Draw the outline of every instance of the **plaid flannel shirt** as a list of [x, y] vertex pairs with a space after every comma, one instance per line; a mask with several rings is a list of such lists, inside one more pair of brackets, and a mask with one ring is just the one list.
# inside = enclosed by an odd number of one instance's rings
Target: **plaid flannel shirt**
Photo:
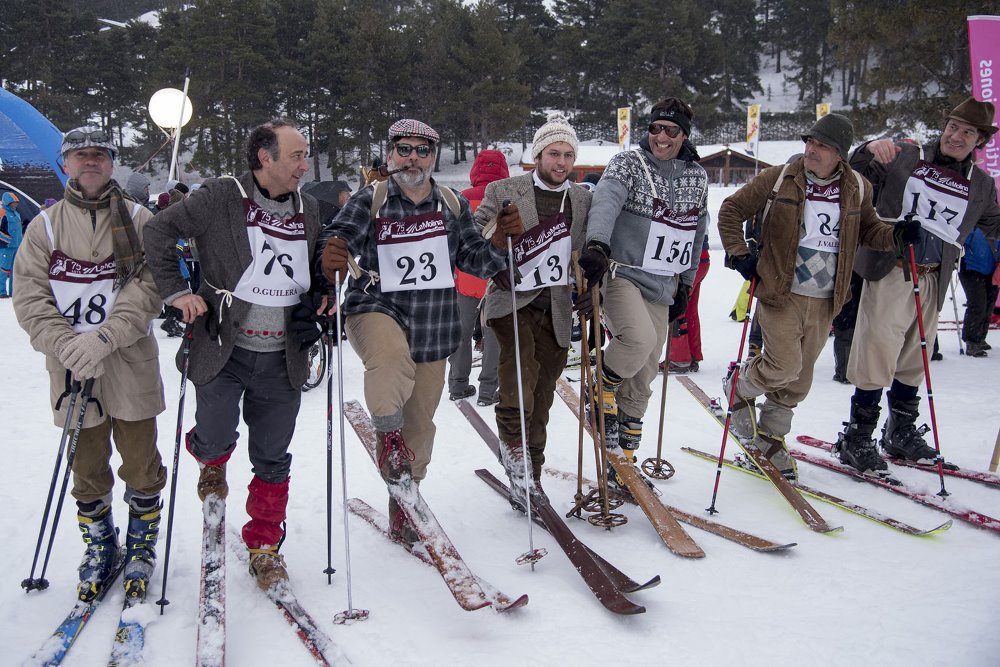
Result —
[[[343, 315], [378, 311], [394, 318], [408, 334], [411, 358], [419, 364], [447, 358], [457, 348], [462, 337], [457, 302], [457, 292], [454, 288], [383, 292], [379, 283], [373, 283], [367, 273], [358, 279], [350, 278], [343, 303]], [[446, 224], [451, 266], [478, 277], [491, 277], [506, 267], [506, 253], [495, 248], [474, 222], [468, 201], [458, 194], [461, 207], [459, 216], [455, 217], [443, 199], [437, 184], [432, 181], [432, 194], [419, 204], [414, 204], [402, 192], [394, 180], [390, 178], [387, 199], [378, 215], [394, 219], [435, 212], [439, 207]], [[359, 257], [360, 268], [379, 270], [374, 227], [371, 220], [373, 187], [366, 187], [353, 196], [320, 236], [316, 258], [317, 263], [328, 238], [334, 236], [347, 240], [352, 256]]]

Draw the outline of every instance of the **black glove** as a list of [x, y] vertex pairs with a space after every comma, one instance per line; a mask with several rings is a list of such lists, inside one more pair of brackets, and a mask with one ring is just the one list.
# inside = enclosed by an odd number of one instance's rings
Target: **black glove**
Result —
[[203, 316], [206, 331], [210, 340], [214, 342], [219, 342], [220, 332], [220, 322], [214, 308], [210, 302], [206, 300], [206, 311]]
[[[505, 291], [511, 291], [510, 276], [510, 268], [505, 268], [493, 276], [492, 280], [498, 289]], [[520, 284], [521, 278], [519, 271], [515, 267], [515, 284]]]
[[575, 291], [572, 293], [573, 305], [573, 310], [582, 316], [589, 318], [593, 316], [593, 308], [592, 291], [588, 290], [578, 295]]
[[752, 280], [759, 277], [756, 270], [758, 262], [758, 255], [750, 254], [735, 256], [729, 256], [726, 261], [726, 265], [730, 268], [735, 270], [743, 276], [745, 280]]
[[289, 317], [289, 321], [287, 325], [287, 332], [290, 337], [299, 344], [299, 350], [306, 350], [321, 337], [324, 332], [323, 326], [326, 325], [326, 317], [322, 315], [317, 315], [323, 298], [323, 294], [315, 293], [302, 293], [300, 297], [300, 304], [293, 307]]
[[895, 245], [901, 257], [904, 253], [906, 246], [917, 243], [920, 239], [922, 229], [919, 220], [912, 216], [909, 216], [896, 222], [893, 227], [893, 237]]
[[680, 283], [674, 296], [673, 302], [669, 307], [669, 321], [673, 322], [679, 318], [684, 316], [689, 302], [691, 288], [688, 284]]
[[604, 275], [607, 271], [609, 267], [609, 262], [610, 248], [604, 243], [597, 241], [591, 241], [581, 254], [578, 263], [584, 275], [588, 288], [599, 285]]

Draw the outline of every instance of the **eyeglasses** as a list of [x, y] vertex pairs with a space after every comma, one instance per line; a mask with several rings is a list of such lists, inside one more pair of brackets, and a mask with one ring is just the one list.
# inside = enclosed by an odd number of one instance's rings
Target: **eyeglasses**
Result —
[[670, 138], [676, 138], [681, 133], [682, 129], [680, 126], [674, 125], [669, 126], [665, 125], [650, 124], [648, 128], [648, 133], [655, 136], [664, 131]]
[[80, 130], [73, 130], [65, 136], [64, 141], [75, 144], [84, 143], [88, 141], [99, 143], [111, 143], [111, 139], [107, 132], [103, 130], [94, 130], [87, 132]]
[[408, 157], [414, 150], [419, 158], [426, 158], [433, 152], [433, 148], [430, 145], [426, 144], [415, 146], [403, 143], [395, 143], [395, 149], [399, 156], [404, 157]]

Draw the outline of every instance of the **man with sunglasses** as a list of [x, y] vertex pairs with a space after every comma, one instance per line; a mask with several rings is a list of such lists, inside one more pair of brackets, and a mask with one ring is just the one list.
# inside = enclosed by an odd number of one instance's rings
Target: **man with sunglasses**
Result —
[[[186, 324], [202, 319], [192, 330], [189, 369], [197, 400], [196, 424], [187, 435], [187, 448], [202, 468], [196, 489], [201, 500], [227, 498], [226, 465], [237, 446], [241, 405], [248, 432], [246, 442], [253, 473], [246, 504], [248, 519], [241, 534], [249, 553], [249, 571], [264, 592], [289, 580], [284, 558], [278, 551], [284, 539], [292, 457], [289, 453], [301, 400], [301, 387], [308, 373], [307, 350], [322, 333], [314, 319], [325, 304], [313, 287], [311, 260], [320, 229], [319, 208], [315, 199], [298, 191], [300, 181], [309, 168], [308, 143], [292, 122], [278, 118], [250, 130], [246, 145], [247, 173], [207, 180], [190, 195], [157, 214], [147, 231], [146, 250], [164, 302], [179, 310]], [[200, 285], [195, 295], [181, 273], [175, 248], [178, 238], [194, 239], [199, 252]]]
[[132, 202], [111, 177], [118, 150], [107, 131], [85, 126], [65, 133], [61, 147], [65, 173], [70, 177], [62, 200], [41, 212], [28, 227], [14, 266], [19, 286], [12, 300], [19, 323], [29, 335], [33, 347], [45, 354], [56, 425], [65, 424], [71, 384], [94, 380], [73, 463], [74, 479], [73, 491], [86, 550], [79, 569], [78, 597], [83, 600], [93, 599], [109, 577], [119, 551], [118, 533], [112, 518], [112, 492], [114, 477], [110, 464], [112, 440], [123, 461], [117, 472], [125, 484], [124, 498], [129, 508], [124, 586], [129, 599], [143, 599], [154, 565], [161, 506], [159, 495], [167, 475], [156, 446], [157, 432], [155, 417], [165, 409], [156, 339], [150, 334], [152, 322], [162, 305], [140, 246], [152, 215], [142, 204]]
[[[603, 407], [607, 447], [620, 447], [628, 461], [633, 462], [642, 437], [642, 427], [670, 323], [685, 312], [708, 222], [707, 197], [708, 178], [688, 140], [693, 113], [689, 105], [676, 98], [668, 98], [652, 106], [648, 131], [637, 150], [623, 152], [613, 157], [596, 188], [588, 220], [586, 248], [579, 261], [589, 285], [596, 285], [610, 268], [610, 278], [604, 284], [602, 308], [612, 338], [604, 353], [598, 395]], [[613, 469], [608, 480], [620, 486]]]
[[[754, 294], [763, 337], [762, 351], [741, 367], [732, 408], [731, 430], [741, 441], [760, 450], [788, 480], [795, 481], [798, 473], [783, 438], [791, 429], [793, 409], [806, 397], [811, 386], [815, 362], [829, 336], [833, 318], [850, 298], [852, 268], [859, 243], [880, 249], [892, 249], [896, 239], [909, 239], [919, 233], [919, 223], [891, 225], [880, 221], [872, 205], [872, 186], [845, 161], [853, 139], [853, 126], [847, 117], [832, 112], [818, 120], [802, 137], [805, 143], [803, 156], [787, 164], [768, 168], [723, 202], [719, 215], [719, 230], [727, 256], [726, 265], [755, 283]], [[744, 221], [763, 208], [765, 213], [759, 221], [760, 255], [752, 253], [744, 235]], [[729, 398], [735, 363], [724, 381], [724, 391]], [[754, 399], [765, 396], [758, 415]]]
[[945, 115], [941, 136], [923, 146], [880, 139], [860, 145], [851, 156], [851, 164], [869, 179], [878, 191], [877, 210], [884, 218], [897, 219], [911, 213], [924, 227], [911, 243], [918, 274], [908, 279], [903, 270], [909, 265], [910, 248], [899, 254], [860, 250], [855, 270], [864, 279], [854, 339], [847, 367], [848, 379], [857, 387], [851, 399], [850, 417], [838, 438], [837, 448], [841, 461], [869, 475], [884, 476], [890, 474], [872, 435], [879, 421], [882, 392], [886, 387], [889, 413], [878, 443], [889, 457], [930, 464], [936, 460], [938, 451], [922, 438], [927, 429], [915, 425], [919, 412], [919, 386], [924, 380], [923, 354], [911, 279], [919, 285], [925, 340], [929, 342], [936, 338], [939, 310], [944, 304], [951, 277], [967, 236], [978, 227], [988, 239], [1000, 238], [1000, 213], [995, 182], [989, 174], [976, 165], [975, 149], [984, 147], [997, 131], [994, 104], [969, 97]]
[[[440, 139], [435, 129], [416, 119], [402, 119], [389, 126], [387, 162], [390, 175], [386, 182], [376, 182], [355, 194], [323, 233], [321, 263], [324, 276], [332, 286], [337, 272], [344, 276], [350, 257], [359, 256], [360, 272], [351, 277], [343, 304], [347, 337], [365, 365], [365, 399], [378, 435], [377, 453], [382, 475], [390, 484], [411, 475], [418, 482], [424, 478], [431, 456], [435, 429], [433, 417], [442, 395], [447, 357], [458, 348], [462, 333], [453, 275], [455, 267], [478, 277], [491, 277], [507, 267], [507, 237], [519, 237], [524, 228], [515, 206], [503, 212], [491, 237], [486, 239], [473, 221], [468, 200], [435, 183], [431, 175]], [[390, 498], [389, 510], [394, 536], [410, 543], [417, 539]]]

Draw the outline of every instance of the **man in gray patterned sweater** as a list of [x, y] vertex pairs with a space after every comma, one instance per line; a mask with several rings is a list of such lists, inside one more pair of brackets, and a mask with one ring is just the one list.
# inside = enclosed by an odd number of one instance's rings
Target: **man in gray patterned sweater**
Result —
[[612, 337], [603, 357], [601, 402], [603, 406], [607, 447], [619, 447], [631, 463], [642, 436], [642, 423], [652, 392], [650, 386], [656, 376], [670, 322], [684, 313], [697, 270], [698, 257], [708, 223], [707, 196], [708, 177], [688, 139], [693, 113], [689, 105], [676, 98], [667, 98], [652, 107], [648, 132], [636, 150], [619, 153], [610, 162], [595, 191], [588, 221], [587, 244], [579, 262], [591, 286], [610, 270], [603, 292], [603, 312]]

